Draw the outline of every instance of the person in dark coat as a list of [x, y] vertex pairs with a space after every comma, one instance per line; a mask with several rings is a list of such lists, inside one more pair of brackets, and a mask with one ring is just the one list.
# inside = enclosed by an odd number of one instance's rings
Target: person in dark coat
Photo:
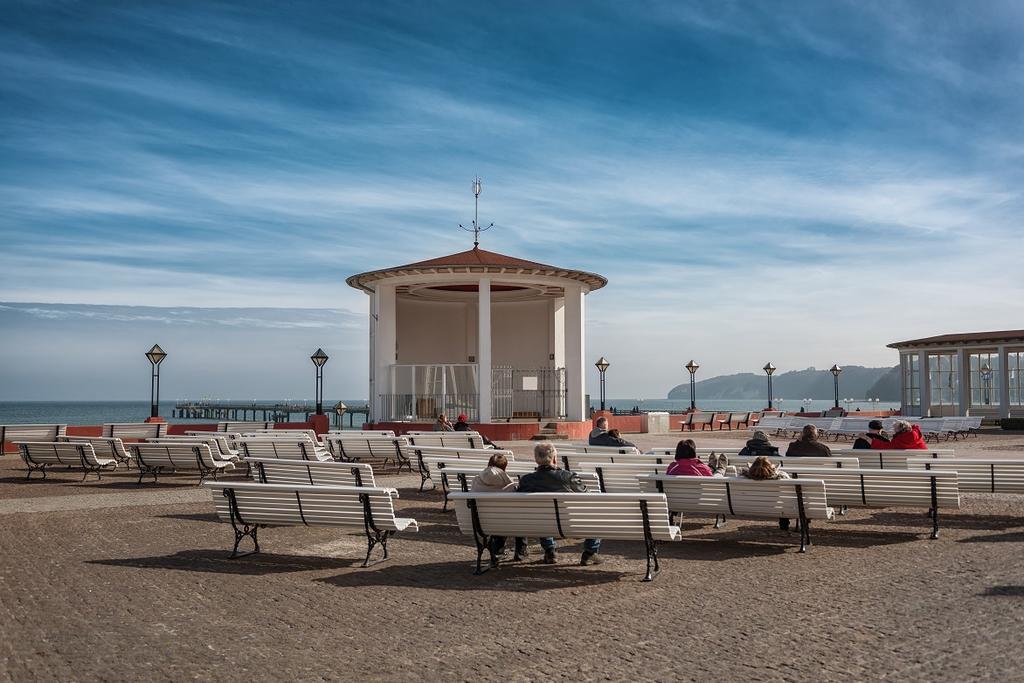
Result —
[[589, 444], [595, 446], [630, 447], [637, 447], [633, 443], [620, 438], [618, 429], [613, 429], [595, 436], [591, 436], [589, 440]]
[[890, 439], [882, 433], [883, 423], [879, 420], [871, 420], [868, 425], [869, 429], [867, 433], [859, 436], [854, 442], [852, 447], [855, 449], [871, 449], [873, 440], [877, 440], [885, 443], [889, 443]]
[[754, 431], [751, 439], [747, 441], [745, 446], [739, 451], [738, 455], [743, 456], [779, 456], [779, 449], [771, 444], [766, 433], [760, 430]]
[[816, 426], [809, 424], [803, 427], [802, 434], [800, 438], [790, 443], [786, 453], [786, 457], [831, 457], [832, 453], [829, 447], [818, 440], [818, 430]]
[[[586, 492], [587, 488], [578, 475], [570, 471], [557, 468], [557, 451], [551, 442], [541, 442], [534, 447], [534, 455], [537, 466], [536, 471], [521, 476], [518, 489], [519, 493], [542, 492]], [[598, 555], [602, 539], [585, 539], [583, 552], [580, 559], [580, 566], [599, 564], [604, 560]], [[555, 539], [551, 537], [539, 539], [544, 552], [543, 563], [554, 565], [557, 561]]]

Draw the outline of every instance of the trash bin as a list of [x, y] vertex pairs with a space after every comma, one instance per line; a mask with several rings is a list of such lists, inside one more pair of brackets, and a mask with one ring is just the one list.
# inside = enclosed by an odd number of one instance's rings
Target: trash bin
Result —
[[664, 433], [669, 431], [669, 412], [657, 411], [659, 412], [650, 412], [642, 414], [641, 430], [646, 433]]

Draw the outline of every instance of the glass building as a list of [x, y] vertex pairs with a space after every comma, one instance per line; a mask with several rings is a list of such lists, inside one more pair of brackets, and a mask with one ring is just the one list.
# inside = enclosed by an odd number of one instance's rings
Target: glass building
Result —
[[942, 335], [893, 343], [887, 346], [900, 352], [901, 401], [903, 415], [930, 416], [979, 415], [995, 417], [1024, 416], [1024, 330], [1005, 331]]

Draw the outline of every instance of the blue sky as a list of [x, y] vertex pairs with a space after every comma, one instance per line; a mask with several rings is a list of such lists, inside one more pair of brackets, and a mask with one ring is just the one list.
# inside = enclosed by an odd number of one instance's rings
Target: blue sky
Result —
[[[53, 328], [29, 306], [15, 306], [2, 315], [0, 398], [54, 398], [83, 392], [90, 383], [43, 367], [30, 374], [20, 362], [33, 346], [63, 342], [97, 378], [135, 367], [84, 320], [121, 315], [114, 307], [158, 307], [167, 311], [124, 323], [146, 348], [180, 309], [215, 308], [199, 317], [260, 318], [248, 342], [264, 352], [260, 381], [240, 380], [248, 367], [232, 356], [230, 326], [213, 325], [183, 339], [177, 357], [207, 374], [166, 380], [174, 397], [207, 393], [289, 396], [309, 383], [280, 357], [291, 343], [302, 362], [317, 345], [339, 359], [331, 395], [365, 395], [365, 295], [344, 285], [346, 275], [461, 250], [472, 242], [457, 226], [472, 218], [471, 177], [483, 176], [482, 219], [498, 225], [482, 239], [489, 250], [603, 273], [611, 285], [588, 298], [588, 355], [612, 359], [609, 392], [616, 396], [660, 396], [684, 377], [680, 366], [694, 356], [709, 375], [756, 369], [771, 359], [781, 370], [843, 363], [893, 365], [890, 341], [945, 332], [1017, 328], [1024, 319], [1020, 221], [1024, 208], [1024, 6], [1017, 2], [385, 3], [204, 3], [7, 2], [0, 38], [0, 237], [4, 246], [0, 302], [78, 305]], [[293, 319], [296, 308], [310, 309], [302, 337], [274, 325]], [[133, 397], [134, 388], [109, 384], [96, 398]]]

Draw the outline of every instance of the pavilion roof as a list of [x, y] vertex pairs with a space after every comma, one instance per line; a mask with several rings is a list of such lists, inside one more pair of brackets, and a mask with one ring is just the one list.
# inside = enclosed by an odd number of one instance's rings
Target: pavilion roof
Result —
[[946, 334], [911, 340], [889, 343], [887, 347], [896, 349], [909, 347], [969, 344], [974, 345], [1024, 342], [1024, 330], [1009, 330], [1003, 331]]

